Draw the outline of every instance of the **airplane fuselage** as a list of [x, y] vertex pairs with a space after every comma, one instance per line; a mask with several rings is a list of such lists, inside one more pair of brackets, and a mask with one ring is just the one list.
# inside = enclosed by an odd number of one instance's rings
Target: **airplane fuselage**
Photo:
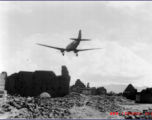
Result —
[[67, 46], [66, 48], [66, 52], [68, 52], [76, 50], [76, 49], [79, 44], [81, 40], [77, 41], [74, 41]]

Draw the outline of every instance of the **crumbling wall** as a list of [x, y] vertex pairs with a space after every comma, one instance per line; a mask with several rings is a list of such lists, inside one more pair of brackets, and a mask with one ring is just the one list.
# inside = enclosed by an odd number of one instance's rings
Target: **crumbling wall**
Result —
[[107, 91], [104, 87], [98, 87], [96, 90], [96, 94], [99, 95], [106, 95]]
[[152, 103], [152, 95], [147, 93], [145, 94], [140, 94], [140, 103]]
[[76, 83], [75, 84], [76, 87], [79, 86], [79, 88], [86, 88], [85, 84], [83, 82], [82, 83], [80, 79], [77, 79]]
[[98, 90], [94, 87], [92, 88], [91, 89], [91, 93], [92, 95], [96, 95], [96, 90]]
[[141, 91], [141, 92], [136, 95], [136, 101], [134, 102], [139, 103], [152, 103], [152, 88], [148, 88]]
[[20, 93], [19, 92], [16, 88], [17, 85], [14, 83], [17, 83], [19, 78], [17, 73], [16, 73], [12, 74], [12, 75], [7, 77], [6, 80], [6, 81], [5, 85], [6, 83], [5, 90], [7, 90], [7, 93], [12, 95], [16, 94]]
[[73, 85], [70, 87], [71, 91], [75, 92], [73, 91], [75, 91], [76, 93], [77, 89], [82, 88], [86, 88], [85, 84], [83, 82], [82, 83], [80, 79], [77, 79], [77, 80], [74, 85]]
[[81, 93], [87, 95], [91, 95], [91, 89], [84, 89], [84, 91], [83, 89]]
[[56, 76], [54, 72], [50, 71], [44, 71], [26, 72], [22, 72], [24, 71], [17, 73], [10, 75], [12, 76], [7, 77], [6, 82], [6, 87], [5, 89], [9, 92], [7, 93], [13, 95], [15, 94], [19, 94], [19, 95], [27, 97], [28, 96], [37, 96], [44, 92], [50, 93], [51, 97], [58, 97], [66, 95], [70, 92], [69, 91], [70, 77], [67, 69], [66, 66], [62, 66], [62, 75], [60, 76]]
[[134, 102], [139, 103], [152, 103], [152, 95], [150, 94], [144, 93], [146, 94], [137, 94], [136, 97], [136, 101]]
[[6, 72], [2, 72], [1, 74], [0, 72], [0, 90], [4, 90], [5, 88], [5, 80], [7, 76], [7, 73]]
[[70, 78], [71, 78], [67, 69], [65, 66], [62, 66], [62, 73], [61, 78], [59, 84], [60, 82], [60, 85], [58, 89], [63, 92], [60, 92], [62, 97], [63, 96], [65, 95], [69, 92], [70, 88]]
[[6, 83], [5, 85], [6, 82], [7, 74], [6, 72], [2, 72], [1, 74], [0, 72], [0, 97], [1, 101], [0, 102], [5, 102], [7, 93], [5, 90]]

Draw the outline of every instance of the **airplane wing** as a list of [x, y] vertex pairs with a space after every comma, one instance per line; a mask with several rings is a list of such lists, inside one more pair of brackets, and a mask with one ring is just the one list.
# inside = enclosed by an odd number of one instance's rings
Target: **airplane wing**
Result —
[[67, 49], [55, 47], [42, 44], [37, 43], [38, 45], [47, 47], [55, 49], [62, 51], [63, 51]]
[[92, 48], [90, 49], [76, 49], [76, 51], [80, 52], [81, 51], [94, 50], [99, 49], [103, 49], [101, 48]]

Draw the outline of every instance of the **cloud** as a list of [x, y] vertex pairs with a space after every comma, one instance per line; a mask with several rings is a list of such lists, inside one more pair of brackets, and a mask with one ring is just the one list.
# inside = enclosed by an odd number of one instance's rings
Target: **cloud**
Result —
[[3, 70], [8, 72], [9, 75], [15, 72], [24, 71], [33, 71], [37, 69], [37, 64], [36, 64], [32, 61], [31, 57], [32, 53], [31, 55], [31, 50], [27, 49], [22, 51], [16, 51], [18, 52], [14, 53], [13, 57], [6, 60], [2, 62], [3, 64]]
[[[143, 78], [148, 76], [151, 75], [152, 69], [152, 65], [148, 63], [141, 58], [135, 54], [130, 50], [127, 48], [123, 47], [116, 42], [109, 42], [103, 41], [105, 42], [100, 42], [98, 39], [89, 45], [88, 45], [88, 48], [92, 47], [90, 46], [96, 47], [100, 47], [98, 46], [104, 45], [107, 47], [102, 50], [98, 51], [90, 51], [82, 53], [79, 53], [79, 58], [75, 58], [69, 62], [68, 62], [67, 66], [70, 66], [73, 62], [72, 68], [69, 70], [71, 71], [73, 76], [76, 76], [81, 78], [86, 81], [89, 81], [91, 84], [92, 80], [96, 86], [97, 85], [100, 84], [96, 82], [104, 83], [102, 82], [105, 81], [109, 83], [116, 83], [114, 82], [121, 83], [130, 83], [139, 81], [143, 81]], [[74, 70], [72, 70], [73, 66], [76, 70], [74, 74]]]
[[145, 50], [149, 48], [148, 44], [144, 42], [134, 42], [134, 44], [131, 48], [131, 50], [136, 51], [141, 51]]

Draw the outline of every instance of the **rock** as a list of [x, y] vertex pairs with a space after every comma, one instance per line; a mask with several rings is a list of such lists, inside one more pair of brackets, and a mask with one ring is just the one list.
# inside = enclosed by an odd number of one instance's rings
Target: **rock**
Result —
[[21, 107], [20, 105], [13, 101], [10, 101], [9, 104], [17, 108], [18, 109], [22, 108]]
[[45, 92], [44, 92], [40, 94], [40, 98], [47, 98], [51, 97], [49, 93]]
[[32, 97], [28, 97], [27, 100], [27, 102], [34, 102], [32, 100], [34, 99]]

